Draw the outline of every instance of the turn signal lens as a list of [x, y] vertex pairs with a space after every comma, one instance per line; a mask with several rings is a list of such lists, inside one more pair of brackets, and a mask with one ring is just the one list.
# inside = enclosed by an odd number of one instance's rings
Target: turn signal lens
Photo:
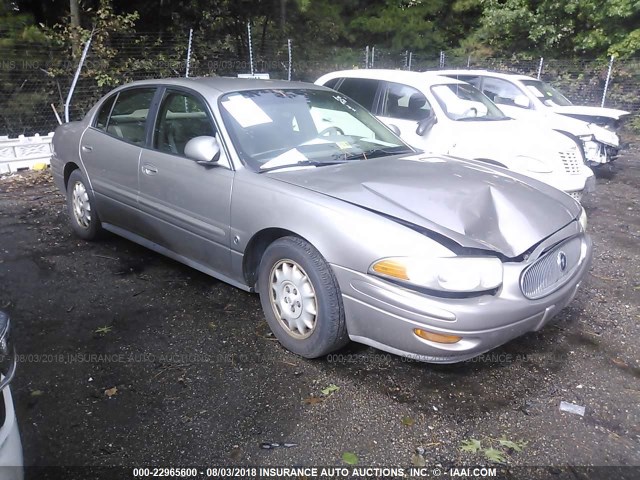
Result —
[[417, 328], [413, 330], [415, 335], [423, 339], [438, 343], [447, 344], [452, 344], [456, 343], [462, 339], [462, 337], [454, 335], [448, 335], [430, 332]]
[[404, 265], [399, 262], [389, 259], [377, 262], [373, 265], [372, 269], [377, 273], [396, 278], [404, 280], [409, 280], [406, 265]]

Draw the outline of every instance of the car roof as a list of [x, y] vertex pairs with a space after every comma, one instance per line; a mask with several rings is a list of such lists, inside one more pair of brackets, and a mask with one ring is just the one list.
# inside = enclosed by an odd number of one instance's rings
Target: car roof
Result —
[[121, 86], [117, 90], [137, 86], [172, 86], [189, 88], [197, 91], [203, 94], [211, 94], [218, 96], [230, 92], [263, 89], [293, 89], [297, 88], [312, 89], [324, 89], [324, 87], [318, 86], [310, 83], [294, 81], [280, 80], [225, 77], [200, 77], [178, 78], [166, 78], [135, 81]]
[[419, 88], [429, 87], [433, 85], [448, 84], [459, 84], [464, 82], [446, 77], [434, 75], [430, 78], [421, 72], [403, 70], [381, 69], [354, 69], [350, 70], [335, 71], [321, 77], [325, 82], [330, 79], [338, 77], [351, 78], [361, 78], [401, 83]]
[[483, 69], [449, 69], [445, 70], [436, 70], [425, 72], [423, 73], [432, 73], [444, 75], [479, 75], [510, 79], [523, 80], [535, 80], [535, 78], [521, 74], [494, 71]]

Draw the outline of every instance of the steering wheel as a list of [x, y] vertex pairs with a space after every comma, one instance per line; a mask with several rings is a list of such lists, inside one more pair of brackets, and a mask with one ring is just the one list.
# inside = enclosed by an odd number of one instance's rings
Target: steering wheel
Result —
[[340, 128], [335, 126], [331, 126], [326, 128], [319, 132], [318, 136], [325, 136], [333, 132], [341, 135], [345, 135], [343, 130]]

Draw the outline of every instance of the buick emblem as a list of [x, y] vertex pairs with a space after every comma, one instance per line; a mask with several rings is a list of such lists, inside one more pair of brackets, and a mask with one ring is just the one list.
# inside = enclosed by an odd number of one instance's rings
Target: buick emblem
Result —
[[567, 257], [565, 253], [561, 251], [560, 251], [557, 256], [557, 264], [562, 272], [566, 271], [567, 263]]

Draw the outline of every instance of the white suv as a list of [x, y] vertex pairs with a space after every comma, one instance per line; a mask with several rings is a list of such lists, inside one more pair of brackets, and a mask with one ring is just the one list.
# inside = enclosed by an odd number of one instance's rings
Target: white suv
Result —
[[608, 108], [574, 105], [559, 91], [547, 83], [537, 79], [523, 75], [494, 72], [485, 70], [439, 70], [424, 73], [431, 74], [435, 73], [467, 82], [475, 86], [496, 103], [508, 115], [514, 118], [544, 124], [556, 130], [568, 133], [579, 138], [582, 142], [588, 164], [593, 166], [610, 162], [618, 156], [620, 142], [616, 131], [622, 118], [630, 112]]
[[579, 201], [583, 192], [591, 190], [595, 184], [593, 173], [585, 164], [583, 153], [574, 139], [555, 131], [509, 118], [483, 94], [467, 83], [436, 75], [408, 71], [367, 69], [334, 72], [321, 77], [314, 83], [332, 88], [350, 97], [372, 112], [411, 145], [426, 152], [450, 155], [483, 161], [515, 171], [544, 182], [566, 192]]

